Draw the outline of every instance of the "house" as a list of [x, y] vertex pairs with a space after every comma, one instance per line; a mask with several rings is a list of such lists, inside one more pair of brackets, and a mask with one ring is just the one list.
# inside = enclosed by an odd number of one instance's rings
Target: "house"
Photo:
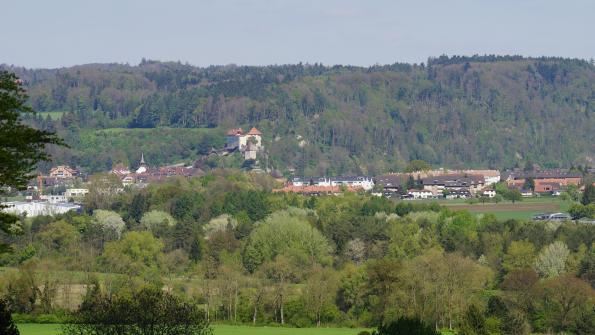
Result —
[[447, 199], [464, 199], [471, 198], [472, 196], [471, 191], [470, 193], [469, 189], [462, 188], [460, 189], [445, 189], [444, 192], [445, 196], [443, 196]]
[[244, 135], [243, 130], [240, 128], [234, 128], [227, 131], [226, 136], [226, 148], [231, 149], [239, 148], [240, 147], [246, 143], [244, 141], [242, 144], [242, 139]]
[[534, 189], [535, 193], [542, 194], [550, 194], [559, 193], [561, 189], [561, 184], [556, 182], [549, 182], [535, 181], [535, 187]]
[[482, 193], [482, 196], [486, 197], [491, 198], [495, 197], [496, 193], [497, 192], [493, 189], [484, 189]]
[[64, 195], [68, 198], [79, 198], [83, 197], [90, 192], [88, 191], [90, 190], [83, 188], [69, 188], [68, 190], [67, 188]]
[[382, 186], [383, 194], [388, 197], [391, 197], [400, 193], [401, 187], [405, 184], [408, 177], [404, 174], [396, 173], [389, 173], [391, 174], [379, 175], [375, 180], [375, 184]]
[[244, 134], [242, 128], [234, 128], [229, 130], [226, 134], [226, 149], [230, 150], [233, 149], [238, 149], [241, 151], [245, 150], [249, 141], [255, 145], [254, 149], [260, 149], [262, 146], [262, 134], [256, 127], [252, 127], [249, 132]]
[[570, 172], [570, 170], [558, 169], [539, 170], [529, 171], [524, 171], [517, 169], [505, 172], [503, 178], [509, 187], [512, 186], [522, 187], [524, 184], [526, 179], [531, 178], [534, 180], [536, 185], [539, 183], [557, 183], [561, 186], [575, 185], [577, 186], [582, 183], [582, 174], [575, 172]]
[[[483, 176], [479, 175], [472, 175], [450, 174], [449, 175], [445, 175], [429, 177], [422, 179], [422, 184], [424, 189], [430, 191], [435, 194], [441, 193], [446, 190], [451, 193], [454, 191], [467, 190], [472, 196], [485, 188], [485, 181]], [[460, 194], [467, 194], [464, 192]]]
[[[119, 163], [115, 165], [111, 171], [113, 173], [121, 177], [124, 176], [125, 176], [131, 173], [131, 171], [121, 163]], [[141, 155], [141, 159], [144, 160], [144, 158], [142, 154]]]
[[291, 182], [291, 186], [300, 187], [308, 185], [327, 187], [332, 186], [344, 186], [356, 188], [360, 188], [367, 191], [371, 190], [374, 186], [374, 182], [373, 178], [364, 176], [342, 176], [338, 177], [314, 177], [310, 178], [294, 177]]
[[409, 189], [407, 194], [413, 199], [426, 199], [433, 198], [434, 196], [434, 194], [430, 191], [426, 190], [422, 190], [412, 189], [410, 191]]
[[66, 179], [70, 179], [75, 178], [79, 174], [78, 170], [77, 170], [65, 165], [61, 165], [52, 168], [49, 173], [49, 177], [53, 178]]
[[532, 190], [530, 189], [521, 189], [520, 192], [523, 198], [524, 197], [532, 197], [534, 194]]
[[374, 182], [373, 178], [364, 176], [346, 176], [342, 177], [335, 177], [331, 178], [331, 186], [339, 186], [343, 185], [345, 186], [357, 188], [361, 188], [368, 191], [374, 188]]
[[501, 178], [501, 174], [499, 170], [462, 170], [460, 171], [455, 171], [458, 173], [469, 175], [480, 175], [484, 177], [485, 185], [492, 185], [497, 183], [500, 182]]

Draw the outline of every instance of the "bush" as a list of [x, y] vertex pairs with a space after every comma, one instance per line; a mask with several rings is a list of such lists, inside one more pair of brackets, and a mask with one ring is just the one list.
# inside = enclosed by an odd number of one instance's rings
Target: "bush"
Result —
[[80, 309], [74, 316], [74, 324], [65, 325], [63, 335], [106, 335], [110, 334], [145, 335], [202, 335], [213, 334], [201, 308], [195, 304], [184, 302], [175, 296], [158, 288], [144, 288], [133, 293], [129, 296], [122, 296], [108, 297], [103, 295], [97, 290], [83, 301]]
[[360, 332], [359, 331], [358, 335], [370, 335], [372, 334], [368, 331], [365, 330]]
[[426, 324], [419, 319], [415, 318], [401, 317], [396, 321], [380, 326], [377, 331], [374, 332], [375, 335], [439, 335], [441, 334], [432, 327]]

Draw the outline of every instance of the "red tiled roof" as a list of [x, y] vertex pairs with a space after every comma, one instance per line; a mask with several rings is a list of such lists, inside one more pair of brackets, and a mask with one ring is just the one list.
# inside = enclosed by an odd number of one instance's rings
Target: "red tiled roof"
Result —
[[235, 128], [228, 130], [227, 135], [228, 136], [234, 136], [243, 135], [243, 130], [240, 128]]
[[257, 128], [253, 127], [247, 134], [248, 135], [257, 135], [261, 136], [262, 134]]

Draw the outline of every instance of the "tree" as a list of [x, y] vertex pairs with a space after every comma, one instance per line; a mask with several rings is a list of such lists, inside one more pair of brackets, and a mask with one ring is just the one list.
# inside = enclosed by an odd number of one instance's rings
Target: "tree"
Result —
[[525, 179], [523, 186], [524, 189], [529, 189], [533, 191], [534, 191], [535, 187], [535, 181], [533, 177], [529, 177]]
[[376, 335], [439, 335], [440, 333], [431, 326], [426, 324], [420, 319], [416, 318], [401, 317], [397, 320], [386, 324], [381, 325], [373, 334]]
[[3, 299], [0, 299], [0, 334], [7, 335], [18, 335], [20, 334], [17, 328], [12, 319], [11, 310], [10, 312], [9, 307], [7, 301]]
[[535, 269], [542, 277], [554, 277], [564, 273], [566, 266], [566, 261], [570, 253], [570, 251], [564, 243], [565, 242], [557, 241], [542, 249], [535, 262]]
[[486, 321], [483, 313], [477, 306], [473, 304], [468, 307], [467, 311], [464, 316], [459, 334], [464, 335], [488, 335], [489, 333], [486, 325]]
[[319, 266], [314, 266], [311, 271], [306, 282], [306, 288], [304, 292], [304, 304], [316, 323], [317, 327], [320, 327], [323, 320], [323, 312], [326, 306], [331, 304], [335, 300], [337, 287], [337, 279], [333, 269], [325, 269]]
[[404, 171], [408, 173], [422, 171], [427, 171], [431, 170], [431, 166], [426, 162], [422, 160], [411, 160]]
[[74, 316], [74, 322], [65, 326], [63, 333], [67, 335], [108, 335], [115, 334], [138, 335], [211, 335], [212, 331], [201, 308], [196, 304], [184, 301], [170, 293], [166, 292], [159, 288], [147, 287], [133, 292], [131, 296], [121, 295], [110, 297], [103, 295], [94, 295], [92, 301], [85, 301]]
[[164, 246], [162, 242], [154, 237], [150, 232], [142, 231], [144, 232], [129, 232], [124, 234], [121, 240], [106, 243], [104, 252], [102, 259], [107, 269], [114, 272], [134, 275], [147, 274], [151, 273], [156, 274], [161, 266], [163, 256], [162, 251]]
[[256, 227], [250, 234], [248, 242], [243, 251], [243, 260], [245, 268], [252, 272], [265, 261], [272, 260], [278, 255], [284, 253], [289, 254], [302, 266], [311, 265], [317, 263], [328, 263], [328, 257], [332, 249], [325, 237], [315, 228], [310, 225], [304, 218], [305, 212], [299, 211], [280, 211], [272, 214], [263, 222]]
[[568, 210], [568, 212], [572, 218], [572, 219], [577, 220], [583, 218], [591, 218], [595, 216], [595, 204], [591, 204], [585, 205], [578, 203], [570, 206]]
[[545, 322], [552, 328], [557, 331], [567, 331], [573, 328], [580, 318], [583, 313], [592, 311], [595, 306], [592, 301], [595, 299], [595, 291], [585, 282], [569, 274], [549, 279], [543, 283], [542, 298], [543, 303], [542, 307], [546, 318]]
[[522, 200], [522, 196], [521, 192], [517, 189], [510, 189], [512, 190], [508, 190], [504, 195], [504, 198], [513, 202], [514, 204], [516, 201], [520, 201]]
[[85, 197], [84, 203], [87, 210], [102, 209], [109, 209], [116, 195], [123, 190], [123, 186], [121, 180], [116, 174], [110, 173], [99, 173], [101, 174], [96, 174], [89, 177], [89, 192]]
[[95, 223], [99, 226], [103, 233], [103, 239], [108, 240], [119, 239], [121, 235], [125, 228], [125, 224], [121, 216], [117, 213], [113, 211], [103, 210], [94, 210], [93, 216]]
[[143, 227], [153, 232], [154, 233], [161, 232], [164, 230], [175, 226], [176, 222], [174, 218], [169, 214], [162, 211], [154, 210], [144, 214], [141, 219], [140, 222]]
[[[28, 97], [22, 86], [22, 81], [14, 74], [4, 71], [0, 71], [0, 197], [9, 189], [24, 189], [32, 177], [31, 173], [35, 168], [36, 164], [41, 161], [48, 161], [50, 157], [45, 150], [48, 145], [52, 144], [63, 145], [63, 141], [51, 132], [38, 130], [22, 123], [22, 116], [34, 114], [33, 109], [26, 104]], [[13, 226], [17, 223], [17, 217], [0, 211], [0, 231], [12, 235], [15, 231]], [[0, 242], [0, 253], [8, 251], [8, 245]]]
[[503, 267], [506, 271], [510, 271], [516, 269], [520, 269], [529, 267], [533, 264], [535, 256], [535, 249], [534, 245], [530, 242], [526, 241], [513, 241], [508, 248], [507, 252], [504, 256], [503, 261]]
[[586, 185], [585, 184], [585, 189], [583, 195], [581, 199], [581, 203], [584, 205], [587, 205], [595, 203], [595, 185], [592, 184], [594, 183], [590, 183]]
[[78, 240], [79, 238], [79, 234], [75, 227], [65, 221], [61, 220], [49, 224], [42, 229], [38, 236], [40, 240], [44, 245], [48, 251], [52, 251], [65, 252], [69, 251]]

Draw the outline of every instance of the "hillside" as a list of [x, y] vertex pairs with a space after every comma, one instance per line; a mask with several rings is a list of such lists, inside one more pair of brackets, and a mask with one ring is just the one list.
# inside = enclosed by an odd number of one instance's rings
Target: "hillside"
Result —
[[[514, 56], [441, 57], [421, 65], [397, 64], [367, 68], [302, 64], [264, 67], [216, 66], [201, 68], [183, 64], [144, 61], [137, 66], [110, 64], [92, 64], [52, 70], [3, 67], [15, 72], [25, 80], [32, 106], [41, 113], [32, 122], [43, 128], [55, 129], [67, 139], [73, 149], [59, 149], [54, 154], [57, 162], [83, 166], [92, 171], [99, 170], [112, 163], [106, 159], [136, 162], [141, 150], [155, 162], [192, 159], [212, 146], [222, 145], [224, 129], [235, 126], [256, 126], [263, 131], [271, 165], [281, 170], [293, 169], [306, 175], [349, 173], [376, 173], [403, 168], [410, 159], [423, 159], [436, 166], [509, 168], [529, 160], [547, 167], [566, 167], [579, 164], [595, 165], [595, 66], [587, 61], [553, 58], [530, 59]], [[147, 132], [118, 130], [119, 140], [113, 140], [109, 131], [98, 137], [97, 130], [108, 128], [159, 128], [146, 137]], [[204, 132], [172, 131], [168, 128], [208, 128]], [[93, 155], [95, 149], [103, 151]]]

